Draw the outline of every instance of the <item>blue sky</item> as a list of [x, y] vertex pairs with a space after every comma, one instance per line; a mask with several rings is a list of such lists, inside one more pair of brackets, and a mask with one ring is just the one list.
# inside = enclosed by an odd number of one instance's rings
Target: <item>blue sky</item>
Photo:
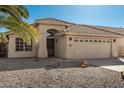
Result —
[[88, 6], [84, 5], [80, 6], [58, 6], [60, 5], [56, 6], [49, 6], [51, 5], [46, 6], [40, 5], [42, 6], [27, 6], [28, 9], [30, 14], [29, 22], [31, 23], [35, 21], [37, 19], [48, 17], [51, 17], [60, 19], [76, 23], [83, 24], [89, 24], [100, 25], [109, 26], [120, 27], [120, 26], [124, 27], [124, 6], [118, 6], [120, 5], [116, 6]]
[[[81, 24], [85, 24], [100, 25], [107, 26], [120, 27], [120, 26], [124, 27], [124, 6], [111, 6], [113, 5], [109, 6], [99, 6], [101, 5], [97, 6], [89, 6], [85, 5], [79, 6], [74, 5], [72, 6], [64, 6], [66, 5], [62, 6], [58, 5], [59, 6], [49, 5], [39, 5], [41, 6], [35, 5], [27, 5], [26, 7], [28, 8], [30, 16], [28, 21], [30, 22], [28, 23], [32, 23], [35, 22], [36, 19], [39, 19], [49, 17], [55, 18], [67, 21], [76, 23]], [[4, 29], [0, 30], [1, 31]]]

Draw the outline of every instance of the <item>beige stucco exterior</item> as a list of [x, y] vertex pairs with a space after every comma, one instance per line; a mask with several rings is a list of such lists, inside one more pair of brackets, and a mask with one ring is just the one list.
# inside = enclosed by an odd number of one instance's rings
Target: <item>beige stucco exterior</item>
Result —
[[[53, 25], [52, 27], [52, 25], [48, 25], [40, 24], [39, 26], [38, 24], [38, 28], [37, 26], [38, 30], [42, 33], [40, 33], [41, 35], [39, 43], [39, 46], [38, 57], [43, 57], [41, 58], [45, 57], [49, 57], [46, 55], [48, 54], [47, 51], [46, 44], [47, 46], [46, 41], [47, 39], [46, 35], [47, 31], [53, 29], [58, 31], [59, 32], [64, 30], [64, 26]], [[44, 45], [44, 46], [43, 47], [43, 45]]]
[[17, 35], [14, 34], [10, 35], [9, 34], [9, 38], [8, 51], [8, 56], [9, 58], [18, 57], [37, 57], [38, 45], [37, 41], [36, 43], [33, 43], [33, 45], [32, 49], [33, 47], [32, 51], [14, 51], [16, 50], [15, 47], [16, 46], [15, 43], [15, 38], [18, 37]]
[[[15, 38], [18, 37], [17, 35], [13, 34], [7, 35], [9, 36], [8, 51], [8, 57], [35, 57], [44, 58], [48, 57], [47, 40], [47, 32], [50, 31], [53, 33], [54, 33], [54, 55], [55, 57], [64, 58], [78, 59], [91, 58], [104, 58], [117, 57], [119, 56], [121, 52], [120, 51], [124, 46], [124, 37], [123, 35], [117, 36], [112, 36], [111, 34], [107, 36], [103, 35], [86, 34], [67, 32], [69, 33], [64, 32], [64, 30], [72, 27], [74, 25], [72, 24], [56, 21], [56, 22], [49, 20], [45, 21], [43, 20], [42, 22], [42, 20], [35, 23], [35, 27], [37, 28], [40, 33], [40, 40], [37, 42], [33, 42], [33, 50], [31, 51], [15, 51]], [[85, 40], [88, 40], [88, 42], [85, 42]], [[74, 40], [78, 40], [78, 42], [76, 41]], [[122, 54], [124, 54], [124, 50], [123, 52]], [[68, 26], [68, 28], [65, 27]], [[71, 37], [71, 41], [70, 39]], [[81, 40], [83, 41], [80, 41]], [[95, 41], [96, 40], [98, 41]], [[100, 40], [102, 41], [99, 41]], [[121, 46], [121, 49], [120, 48]]]

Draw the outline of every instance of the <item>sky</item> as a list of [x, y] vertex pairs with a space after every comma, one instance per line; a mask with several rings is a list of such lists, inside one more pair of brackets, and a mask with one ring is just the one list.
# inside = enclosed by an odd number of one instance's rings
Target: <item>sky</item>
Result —
[[[39, 5], [41, 6], [35, 5], [28, 5], [26, 6], [28, 10], [30, 15], [28, 21], [30, 23], [34, 23], [36, 19], [49, 18], [54, 18], [63, 20], [79, 24], [84, 24], [99, 25], [104, 26], [121, 27], [119, 26], [124, 27], [124, 8], [123, 4], [122, 6], [116, 5], [111, 6], [113, 5], [105, 6], [107, 5], [102, 6], [94, 5], [95, 6], [91, 5], [93, 6], [81, 5], [83, 6], [73, 5], [69, 6], [63, 5], [64, 6], [60, 5], [57, 6], [53, 5]], [[1, 32], [1, 28], [0, 30]]]
[[76, 23], [81, 24], [87, 24], [98, 25], [109, 26], [120, 27], [120, 26], [124, 27], [124, 6], [118, 6], [120, 5], [116, 6], [88, 6], [84, 5], [80, 6], [76, 5], [72, 6], [53, 6], [55, 5], [51, 6], [50, 5], [46, 6], [42, 6], [44, 5], [39, 6], [35, 5], [37, 6], [25, 6], [28, 8], [30, 15], [29, 22], [31, 23], [35, 22], [36, 19], [38, 19], [50, 17], [59, 19], [67, 21]]

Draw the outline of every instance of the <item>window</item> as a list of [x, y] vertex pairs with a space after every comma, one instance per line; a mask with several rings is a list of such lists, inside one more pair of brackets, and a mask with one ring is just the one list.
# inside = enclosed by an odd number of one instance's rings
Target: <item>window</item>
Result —
[[93, 40], [90, 40], [90, 42], [93, 42]]
[[101, 40], [98, 41], [101, 42]]
[[88, 42], [88, 40], [85, 40], [85, 42]]
[[32, 51], [32, 41], [31, 44], [26, 44], [25, 42], [25, 51]]
[[103, 42], [106, 42], [104, 39]]
[[16, 38], [16, 51], [23, 51], [24, 50], [23, 45], [23, 40], [19, 38]]
[[94, 40], [94, 42], [97, 42], [97, 40]]
[[109, 43], [111, 41], [108, 40], [107, 42]]
[[83, 42], [83, 40], [80, 40], [80, 42]]
[[75, 38], [74, 42], [78, 42], [77, 38], [76, 40]]
[[21, 38], [16, 38], [16, 43], [15, 41], [16, 45], [16, 51], [32, 51], [32, 41], [31, 44], [27, 44], [24, 42], [23, 41]]

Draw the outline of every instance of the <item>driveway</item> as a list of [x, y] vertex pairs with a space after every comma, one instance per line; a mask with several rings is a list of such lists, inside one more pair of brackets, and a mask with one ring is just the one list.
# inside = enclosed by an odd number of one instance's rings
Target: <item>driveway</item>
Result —
[[43, 68], [48, 69], [63, 68], [63, 69], [66, 68], [75, 68], [80, 66], [80, 61], [78, 60], [70, 60], [72, 59], [67, 60], [58, 58], [48, 58], [40, 59], [37, 61], [36, 62], [36, 58], [0, 58], [0, 71], [6, 71], [17, 70], [32, 69], [39, 69]]
[[93, 65], [97, 66], [108, 69], [120, 72], [124, 72], [124, 58], [110, 58], [106, 59], [94, 59], [88, 60], [89, 63]]
[[[9, 58], [11, 59], [7, 58], [1, 58], [0, 61], [0, 71], [6, 71], [17, 70], [32, 69], [36, 69], [34, 68], [38, 69], [39, 67], [39, 69], [43, 68], [47, 69], [58, 68], [75, 68], [80, 66], [80, 60], [67, 59], [53, 58], [40, 59], [39, 61], [36, 61], [36, 58]], [[124, 71], [124, 58], [106, 58], [104, 59], [88, 59], [88, 63], [92, 64], [92, 65], [108, 69], [120, 72]]]

